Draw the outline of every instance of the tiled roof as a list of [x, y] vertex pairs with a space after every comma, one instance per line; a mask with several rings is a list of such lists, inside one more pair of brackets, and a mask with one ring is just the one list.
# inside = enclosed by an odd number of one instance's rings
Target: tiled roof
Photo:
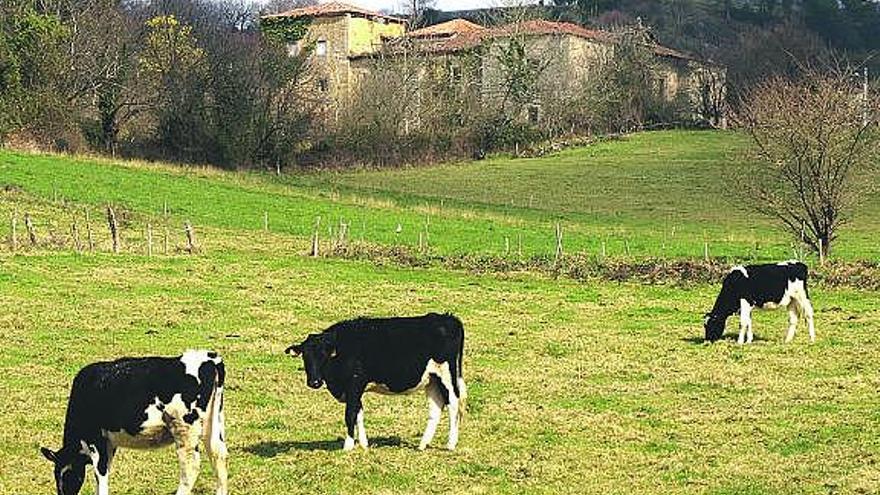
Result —
[[568, 34], [591, 40], [602, 41], [608, 41], [611, 39], [609, 35], [603, 31], [593, 30], [571, 23], [565, 22], [556, 22], [544, 20], [532, 20], [504, 25], [497, 28], [492, 29], [494, 36], [504, 36], [516, 34], [533, 34], [537, 35], [552, 34]]
[[653, 51], [655, 55], [668, 57], [673, 58], [677, 58], [685, 60], [698, 60], [692, 56], [674, 49], [658, 44], [654, 44], [649, 46]]
[[408, 33], [406, 37], [415, 38], [417, 48], [421, 51], [435, 53], [447, 53], [474, 48], [487, 39], [507, 37], [515, 35], [544, 35], [567, 34], [597, 41], [610, 41], [612, 37], [601, 31], [591, 30], [571, 23], [536, 20], [507, 24], [502, 26], [487, 28], [461, 19], [458, 19]]
[[346, 14], [355, 14], [370, 17], [382, 18], [398, 22], [403, 22], [403, 19], [382, 14], [378, 12], [362, 8], [358, 6], [342, 2], [333, 1], [294, 9], [280, 13], [263, 16], [268, 18], [275, 17], [319, 17], [334, 16]]
[[463, 19], [456, 19], [449, 21], [408, 32], [407, 36], [414, 38], [445, 37], [449, 37], [464, 34], [473, 33], [486, 30], [485, 27]]
[[[602, 43], [613, 43], [618, 35], [605, 31], [590, 29], [572, 23], [541, 20], [524, 21], [495, 27], [484, 27], [463, 19], [449, 21], [410, 32], [403, 37], [386, 39], [388, 50], [393, 51], [414, 49], [426, 53], [452, 53], [477, 47], [488, 39], [508, 37], [516, 35], [570, 35]], [[691, 56], [671, 48], [660, 45], [652, 41], [646, 41], [645, 46], [652, 50], [655, 55], [686, 60], [697, 60]], [[405, 40], [413, 41], [413, 45], [404, 44]]]

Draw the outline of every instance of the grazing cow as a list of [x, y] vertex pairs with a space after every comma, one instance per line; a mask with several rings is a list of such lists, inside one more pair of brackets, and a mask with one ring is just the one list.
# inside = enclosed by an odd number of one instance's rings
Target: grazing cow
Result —
[[789, 328], [785, 341], [790, 342], [794, 337], [799, 315], [803, 315], [806, 319], [811, 342], [815, 340], [815, 334], [812, 305], [809, 299], [807, 285], [808, 270], [806, 265], [797, 261], [787, 261], [774, 264], [765, 264], [734, 267], [724, 278], [721, 290], [711, 311], [705, 315], [704, 327], [706, 341], [714, 341], [720, 339], [724, 331], [727, 318], [735, 313], [739, 312], [740, 320], [739, 344], [751, 343], [753, 339], [751, 313], [753, 309], [775, 309], [783, 306], [787, 307], [789, 314]]
[[67, 408], [62, 448], [56, 451], [41, 447], [42, 454], [55, 464], [54, 475], [58, 495], [78, 495], [85, 477], [85, 468], [89, 464], [93, 465], [97, 486], [96, 495], [109, 495], [109, 475], [112, 461], [117, 448], [147, 449], [175, 444], [180, 468], [180, 479], [176, 495], [189, 495], [195, 483], [200, 464], [199, 441], [203, 442], [217, 477], [217, 495], [227, 495], [227, 449], [225, 443], [223, 404], [224, 364], [216, 352], [191, 350], [178, 357], [121, 358], [115, 361], [93, 363], [83, 368], [74, 379]]
[[466, 397], [466, 389], [462, 374], [464, 331], [461, 321], [454, 316], [431, 313], [420, 317], [378, 318], [361, 318], [337, 323], [318, 334], [311, 334], [301, 343], [290, 346], [285, 352], [296, 356], [302, 354], [309, 388], [318, 389], [325, 383], [333, 396], [345, 405], [345, 419], [347, 431], [344, 447], [346, 451], [354, 448], [355, 426], [361, 447], [367, 449], [368, 441], [364, 427], [362, 397], [365, 391], [387, 394], [406, 394], [424, 387], [428, 400], [428, 422], [419, 446], [419, 450], [424, 450], [433, 438], [445, 404], [449, 406], [449, 432], [447, 448], [453, 451], [458, 442], [460, 413]]

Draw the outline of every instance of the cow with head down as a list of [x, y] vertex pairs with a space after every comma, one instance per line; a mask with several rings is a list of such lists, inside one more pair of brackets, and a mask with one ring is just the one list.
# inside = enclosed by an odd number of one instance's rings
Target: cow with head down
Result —
[[753, 342], [752, 320], [751, 314], [754, 309], [773, 309], [784, 307], [789, 311], [789, 327], [785, 342], [793, 340], [800, 315], [806, 319], [810, 340], [815, 342], [814, 314], [807, 287], [808, 270], [806, 265], [795, 260], [777, 263], [733, 267], [724, 279], [712, 310], [706, 313], [704, 320], [705, 339], [711, 342], [722, 338], [727, 318], [738, 313], [740, 319], [739, 344]]
[[41, 448], [42, 455], [53, 463], [57, 495], [78, 495], [85, 479], [87, 466], [92, 465], [97, 486], [96, 495], [109, 495], [109, 476], [114, 456], [118, 448], [144, 449], [175, 445], [180, 468], [180, 477], [176, 495], [190, 495], [199, 471], [200, 459], [199, 442], [203, 443], [217, 478], [217, 495], [227, 495], [227, 448], [225, 443], [223, 390], [225, 378], [225, 367], [217, 353], [209, 351], [189, 351], [178, 357], [156, 357], [124, 358], [113, 361], [92, 363], [80, 370], [73, 382], [67, 408], [62, 446], [59, 450]]

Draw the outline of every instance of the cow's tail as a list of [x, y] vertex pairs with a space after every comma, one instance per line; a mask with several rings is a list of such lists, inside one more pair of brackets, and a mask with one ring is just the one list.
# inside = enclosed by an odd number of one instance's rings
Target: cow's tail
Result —
[[208, 405], [205, 426], [204, 438], [209, 450], [224, 457], [227, 455], [225, 425], [224, 400], [225, 367], [223, 362], [218, 355], [214, 360], [216, 372], [216, 376], [212, 393]]
[[802, 273], [805, 296], [809, 301], [809, 297], [808, 280], [809, 272], [808, 268], [805, 264], [801, 264], [803, 268], [802, 269]]
[[462, 414], [466, 411], [467, 388], [463, 376], [464, 344], [464, 328], [459, 320], [460, 338], [457, 360], [457, 381], [459, 400], [459, 420], [460, 422]]
[[809, 300], [808, 277], [808, 268], [805, 263], [795, 260], [790, 260], [787, 271], [787, 278], [790, 282], [801, 281], [803, 285], [804, 296]]

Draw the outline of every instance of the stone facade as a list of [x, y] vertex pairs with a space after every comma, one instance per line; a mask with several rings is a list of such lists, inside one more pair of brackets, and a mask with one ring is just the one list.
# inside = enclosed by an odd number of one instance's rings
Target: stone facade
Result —
[[[482, 106], [503, 104], [510, 92], [505, 81], [511, 70], [503, 66], [504, 50], [509, 50], [514, 39], [520, 42], [522, 62], [534, 66], [538, 75], [534, 97], [527, 104], [522, 118], [540, 120], [543, 106], [563, 90], [576, 90], [577, 84], [614, 56], [613, 34], [566, 23], [535, 20], [488, 28], [459, 19], [407, 33], [402, 19], [370, 12], [348, 4], [331, 3], [293, 10], [280, 16], [307, 17], [311, 20], [306, 35], [290, 49], [293, 54], [309, 48], [310, 84], [330, 123], [337, 121], [341, 110], [359, 94], [360, 81], [369, 74], [378, 61], [390, 58], [420, 61], [418, 80], [444, 78], [452, 84], [468, 86]], [[654, 51], [659, 69], [656, 77], [658, 92], [671, 101], [685, 97], [696, 108], [702, 105], [696, 100], [705, 92], [700, 89], [708, 73], [723, 86], [723, 71], [647, 39], [645, 45]]]
[[327, 118], [336, 119], [340, 110], [356, 92], [357, 69], [353, 67], [352, 60], [377, 53], [383, 48], [385, 38], [402, 37], [405, 33], [404, 20], [358, 8], [351, 5], [333, 2], [294, 10], [275, 15], [309, 19], [307, 34], [295, 43], [287, 47], [292, 56], [308, 50], [309, 77], [306, 82], [310, 97], [318, 101]]

